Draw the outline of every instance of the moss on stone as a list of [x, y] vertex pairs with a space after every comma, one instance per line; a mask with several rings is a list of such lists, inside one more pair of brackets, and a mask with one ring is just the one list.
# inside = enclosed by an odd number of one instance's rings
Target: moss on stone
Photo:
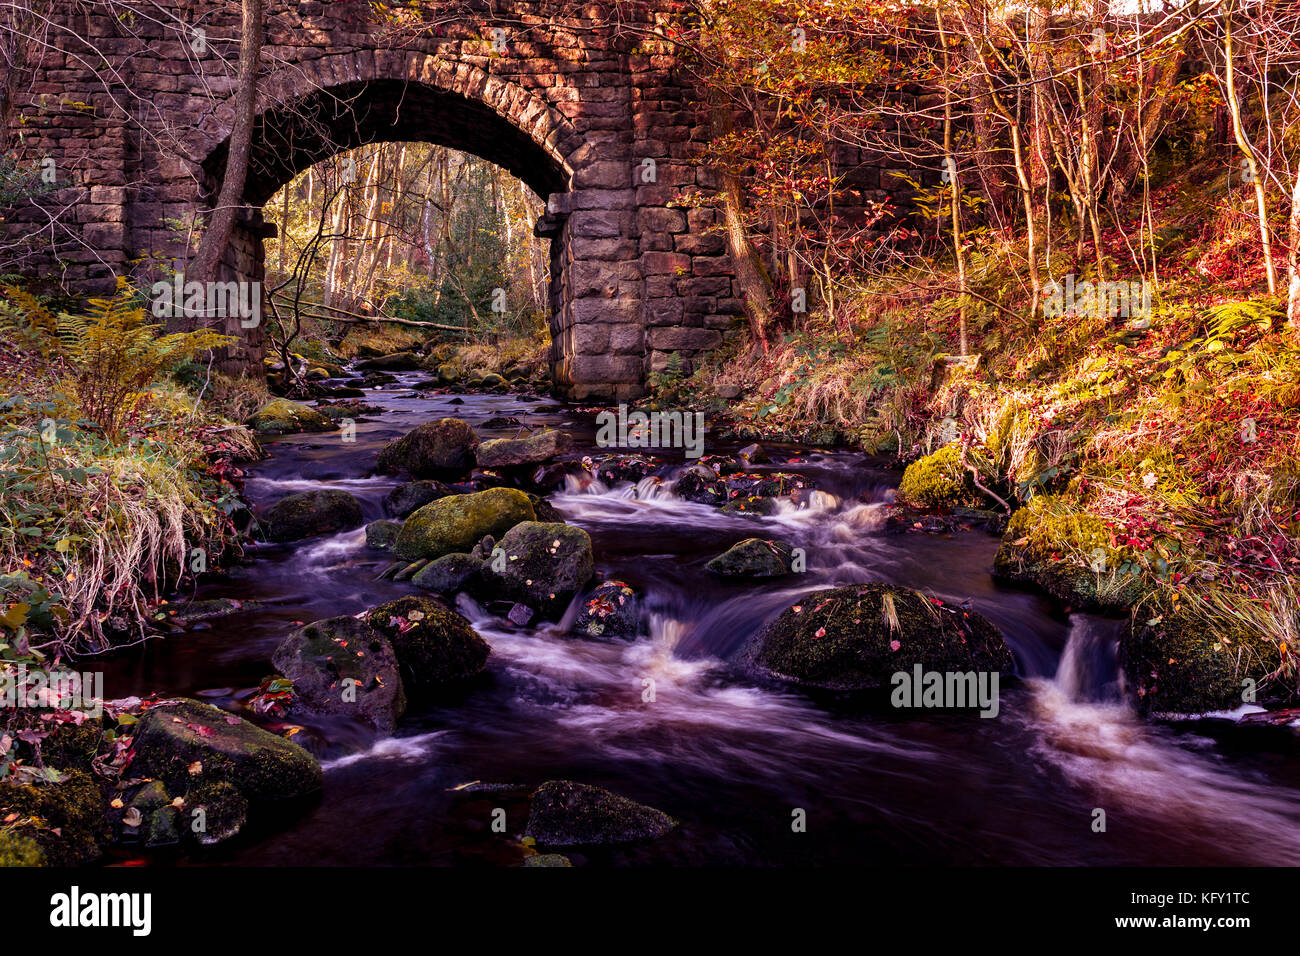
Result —
[[998, 629], [978, 613], [935, 603], [918, 592], [869, 582], [810, 593], [767, 625], [757, 639], [752, 660], [764, 672], [808, 686], [839, 690], [871, 689], [886, 686], [894, 672], [909, 671], [918, 663], [927, 670], [956, 671], [980, 670], [1010, 672], [1012, 657]]
[[410, 580], [416, 587], [439, 594], [452, 594], [473, 588], [480, 581], [485, 565], [483, 560], [471, 554], [463, 553], [452, 553], [433, 560], [421, 568]]
[[302, 748], [225, 711], [194, 700], [181, 699], [176, 703], [151, 709], [137, 725], [134, 736], [132, 774], [155, 777], [163, 781], [171, 792], [181, 793], [194, 786], [223, 781], [234, 784], [250, 801], [294, 799], [319, 791], [322, 779], [319, 763]]
[[235, 786], [225, 782], [215, 782], [202, 785], [191, 790], [185, 797], [181, 834], [184, 838], [193, 840], [202, 845], [212, 845], [236, 837], [246, 823], [248, 810], [248, 802]]
[[288, 495], [267, 509], [262, 519], [269, 540], [275, 542], [287, 542], [310, 536], [334, 533], [359, 526], [364, 519], [360, 503], [351, 493], [336, 489], [322, 489]]
[[246, 422], [247, 426], [257, 433], [265, 435], [277, 435], [304, 432], [321, 432], [337, 430], [339, 426], [324, 414], [309, 407], [283, 398], [275, 398], [252, 415]]
[[394, 650], [387, 638], [356, 618], [344, 616], [314, 622], [289, 634], [273, 653], [272, 661], [279, 672], [293, 682], [297, 705], [315, 713], [352, 717], [370, 724], [380, 731], [391, 732], [407, 706]]
[[403, 684], [413, 704], [426, 704], [434, 700], [448, 687], [469, 680], [482, 672], [491, 653], [489, 645], [473, 628], [468, 620], [431, 598], [411, 595], [378, 606], [367, 613], [365, 620], [369, 626], [390, 640], [399, 665]]
[[500, 571], [491, 561], [486, 572], [488, 583], [502, 597], [524, 604], [546, 617], [556, 618], [591, 578], [594, 570], [594, 560], [590, 537], [585, 530], [566, 524], [527, 521], [516, 525], [501, 538], [499, 546], [505, 554]]
[[954, 446], [947, 446], [908, 465], [900, 482], [896, 497], [897, 502], [912, 508], [946, 510], [959, 506], [979, 507], [987, 503], [984, 496], [976, 487], [968, 471], [962, 466], [960, 450]]
[[521, 522], [534, 520], [535, 512], [526, 494], [518, 489], [494, 488], [480, 492], [441, 498], [421, 507], [408, 517], [397, 537], [394, 549], [397, 556], [409, 561], [425, 558], [436, 558], [446, 554], [469, 552], [485, 535], [500, 536]]
[[525, 833], [544, 846], [606, 845], [658, 838], [669, 832], [677, 825], [677, 821], [660, 811], [599, 787], [567, 781], [547, 781], [535, 791]]
[[782, 576], [791, 573], [792, 547], [784, 542], [758, 538], [748, 538], [739, 542], [724, 553], [706, 563], [706, 569], [715, 574], [726, 577], [757, 578]]
[[40, 867], [46, 865], [46, 858], [40, 846], [35, 840], [12, 831], [0, 831], [0, 868], [13, 867]]
[[462, 473], [475, 465], [474, 452], [479, 439], [466, 421], [455, 418], [444, 418], [423, 423], [401, 438], [387, 445], [378, 456], [379, 471], [386, 473], [408, 472], [415, 479], [433, 478]]
[[377, 550], [390, 550], [395, 542], [402, 525], [401, 521], [389, 519], [382, 519], [369, 523], [366, 527], [366, 541], [367, 547]]
[[1145, 588], [1140, 575], [1119, 572], [1132, 555], [1126, 549], [1113, 547], [1111, 530], [1101, 518], [1082, 510], [1076, 500], [1062, 496], [1035, 496], [1011, 516], [994, 562], [994, 575], [1002, 579], [1036, 584], [1046, 592], [1076, 608], [1094, 610], [1116, 610], [1130, 608], [1144, 596]]
[[100, 846], [108, 837], [104, 815], [106, 799], [90, 773], [74, 770], [57, 783], [14, 784], [0, 783], [0, 821], [16, 814], [16, 819], [9, 825], [15, 834], [36, 844], [46, 862], [53, 866], [76, 866], [92, 861], [100, 856]]
[[1257, 688], [1254, 702], [1264, 704], [1265, 692], [1257, 689], [1267, 675], [1276, 670], [1282, 661], [1276, 645], [1241, 625], [1220, 619], [1210, 621], [1188, 611], [1165, 609], [1140, 608], [1120, 638], [1120, 660], [1134, 704], [1140, 712], [1196, 713], [1234, 709], [1247, 702], [1247, 686]]

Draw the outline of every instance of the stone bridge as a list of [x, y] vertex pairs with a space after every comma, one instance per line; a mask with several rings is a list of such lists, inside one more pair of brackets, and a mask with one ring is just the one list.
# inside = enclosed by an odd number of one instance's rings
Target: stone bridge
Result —
[[[645, 377], [676, 351], [686, 360], [719, 344], [742, 310], [714, 209], [675, 207], [679, 192], [714, 190], [711, 172], [699, 165], [708, 133], [696, 96], [670, 46], [653, 35], [680, 7], [675, 1], [584, 5], [563, 0], [500, 0], [421, 4], [435, 24], [417, 30], [403, 25], [404, 3], [374, 4], [349, 0], [268, 0], [255, 134], [243, 209], [220, 278], [258, 282], [264, 275], [263, 240], [275, 230], [262, 219], [262, 204], [300, 171], [343, 150], [380, 141], [421, 141], [471, 152], [508, 169], [547, 201], [536, 232], [551, 239], [552, 362], [557, 385], [572, 397], [625, 398], [641, 393]], [[54, 188], [34, 204], [11, 211], [4, 227], [43, 234], [57, 259], [42, 270], [73, 294], [101, 291], [115, 276], [185, 262], [184, 223], [211, 209], [220, 184], [233, 121], [240, 26], [238, 4], [229, 0], [180, 0], [166, 17], [144, 0], [53, 0], [49, 48], [2, 102], [12, 145], [53, 170]], [[232, 365], [261, 372], [262, 332], [228, 320], [228, 331], [243, 338]]]

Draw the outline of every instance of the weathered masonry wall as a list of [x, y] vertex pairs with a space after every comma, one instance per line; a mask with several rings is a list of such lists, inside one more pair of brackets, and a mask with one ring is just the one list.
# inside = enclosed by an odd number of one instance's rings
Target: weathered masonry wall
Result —
[[[469, 151], [507, 168], [548, 201], [537, 233], [552, 238], [552, 361], [557, 383], [574, 398], [639, 395], [646, 375], [677, 351], [685, 361], [719, 344], [742, 310], [714, 210], [674, 207], [678, 192], [716, 187], [699, 161], [708, 135], [695, 96], [674, 57], [646, 41], [654, 27], [667, 21], [676, 3], [578, 5], [549, 0], [448, 5], [435, 31], [378, 21], [366, 2], [268, 0], [253, 158], [237, 230], [223, 262], [223, 278], [259, 282], [264, 276], [262, 204], [296, 173], [344, 149], [379, 141], [423, 141]], [[53, 164], [57, 182], [38, 201], [9, 211], [3, 229], [35, 240], [22, 269], [41, 273], [75, 295], [102, 292], [122, 273], [149, 279], [165, 267], [185, 265], [187, 225], [210, 210], [218, 189], [233, 120], [239, 32], [237, 3], [182, 0], [164, 20], [152, 4], [139, 3], [136, 17], [121, 15], [124, 5], [89, 1], [61, 8], [51, 49], [14, 86], [9, 137], [28, 160]], [[262, 333], [231, 320], [226, 330], [242, 340], [226, 361], [232, 369], [261, 373]]]

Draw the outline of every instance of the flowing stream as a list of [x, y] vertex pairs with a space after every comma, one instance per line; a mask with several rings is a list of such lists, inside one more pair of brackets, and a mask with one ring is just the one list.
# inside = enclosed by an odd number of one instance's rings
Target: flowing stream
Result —
[[[822, 493], [770, 517], [733, 516], [676, 498], [668, 481], [617, 485], [572, 481], [550, 499], [569, 521], [592, 534], [598, 572], [636, 587], [648, 616], [648, 634], [633, 641], [598, 641], [567, 633], [569, 620], [518, 629], [462, 597], [459, 608], [492, 646], [488, 678], [433, 711], [407, 714], [393, 738], [347, 723], [309, 723], [299, 736], [322, 758], [326, 783], [320, 804], [301, 816], [266, 827], [210, 861], [245, 865], [498, 864], [517, 862], [527, 805], [501, 784], [528, 786], [559, 777], [600, 785], [665, 810], [683, 823], [673, 834], [649, 844], [602, 852], [610, 863], [677, 865], [897, 864], [1223, 865], [1300, 864], [1300, 762], [1292, 729], [1242, 726], [1226, 719], [1155, 723], [1138, 720], [1122, 703], [1114, 651], [1118, 622], [1063, 612], [1047, 597], [996, 585], [989, 574], [998, 540], [982, 533], [885, 535], [882, 514], [898, 475], [851, 453], [782, 447], [796, 461], [769, 467], [812, 475]], [[1020, 679], [1004, 681], [998, 717], [915, 711], [879, 712], [836, 698], [818, 699], [753, 679], [737, 663], [741, 650], [766, 621], [810, 590], [870, 580], [919, 588], [945, 601], [968, 601], [1006, 634]], [[230, 578], [203, 587], [197, 596], [238, 598], [245, 609], [206, 626], [122, 652], [104, 665], [110, 695], [187, 694], [236, 710], [271, 670], [270, 654], [299, 623], [360, 611], [413, 590], [409, 584], [375, 580], [388, 560], [365, 547], [363, 530], [286, 545], [258, 546]], [[591, 416], [516, 396], [418, 394], [409, 388], [421, 375], [401, 375], [399, 385], [367, 393], [385, 411], [357, 424], [355, 444], [334, 434], [286, 436], [252, 469], [245, 495], [259, 507], [293, 491], [341, 487], [361, 499], [367, 522], [382, 517], [381, 499], [400, 479], [372, 475], [377, 450], [423, 421], [448, 415], [464, 418], [485, 437], [508, 437], [518, 429], [482, 429], [481, 422], [503, 415], [572, 432], [578, 450], [597, 455]], [[773, 582], [726, 583], [705, 572], [704, 563], [743, 537], [782, 537], [807, 553], [808, 571]], [[492, 833], [491, 815], [505, 809], [508, 833]], [[797, 809], [806, 813], [806, 832], [791, 827]], [[733, 449], [709, 436], [709, 455]], [[1105, 831], [1096, 832], [1097, 809], [1105, 812]]]

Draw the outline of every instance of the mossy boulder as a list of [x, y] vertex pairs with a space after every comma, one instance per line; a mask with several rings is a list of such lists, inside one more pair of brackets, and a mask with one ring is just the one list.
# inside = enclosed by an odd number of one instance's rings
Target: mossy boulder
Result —
[[582, 603], [573, 627], [575, 633], [593, 637], [630, 639], [636, 636], [640, 628], [639, 604], [635, 590], [623, 582], [610, 580], [602, 583], [586, 596]]
[[504, 388], [508, 386], [507, 380], [499, 374], [492, 372], [488, 372], [482, 376], [478, 383], [478, 387], [487, 388]]
[[1128, 610], [1142, 599], [1147, 591], [1139, 575], [1131, 570], [1131, 551], [1114, 546], [1112, 531], [1101, 518], [1082, 509], [1077, 501], [1061, 496], [1039, 495], [1011, 515], [994, 562], [994, 575], [1000, 579], [1033, 584], [1076, 609], [1100, 611]]
[[173, 803], [173, 799], [161, 781], [150, 780], [131, 788], [124, 796], [122, 808], [110, 811], [109, 818], [118, 842], [139, 843], [151, 847], [174, 845], [180, 841], [180, 818], [178, 809]]
[[390, 640], [399, 665], [403, 683], [413, 703], [424, 705], [435, 700], [445, 691], [482, 673], [491, 652], [489, 646], [466, 619], [435, 600], [418, 596], [407, 596], [371, 609], [363, 619], [369, 626]]
[[746, 496], [735, 498], [724, 505], [721, 509], [723, 513], [759, 516], [769, 516], [774, 514], [779, 510], [775, 498], [762, 496]]
[[896, 502], [908, 507], [926, 510], [948, 510], [956, 506], [980, 507], [987, 503], [983, 494], [975, 487], [972, 477], [962, 464], [960, 450], [954, 446], [945, 446], [934, 453], [912, 462], [905, 470], [896, 493]]
[[[24, 784], [0, 783], [0, 821], [5, 821], [5, 832], [36, 846], [44, 863], [51, 866], [77, 866], [93, 861], [101, 855], [100, 847], [110, 837], [105, 820], [106, 800], [94, 777], [83, 770], [59, 775], [59, 780]], [[30, 846], [20, 843], [11, 847], [11, 852], [28, 862], [16, 865], [34, 865]]]
[[366, 527], [366, 543], [369, 548], [384, 551], [391, 550], [395, 542], [402, 525], [401, 521], [389, 519], [382, 519], [369, 523]]
[[464, 590], [471, 590], [480, 583], [485, 564], [482, 558], [466, 553], [452, 553], [431, 561], [418, 571], [411, 579], [412, 584], [421, 589], [439, 594], [454, 594]]
[[368, 358], [358, 362], [355, 367], [362, 370], [391, 372], [396, 371], [412, 371], [419, 370], [422, 366], [420, 356], [411, 351], [401, 351], [377, 357]]
[[584, 588], [593, 575], [594, 563], [591, 541], [586, 531], [566, 524], [528, 521], [514, 525], [498, 542], [498, 547], [505, 553], [490, 561], [486, 570], [487, 586], [494, 595], [523, 604], [546, 617], [558, 618], [576, 594]]
[[482, 443], [477, 450], [477, 462], [480, 467], [493, 468], [525, 465], [542, 463], [568, 451], [571, 446], [570, 435], [551, 429], [542, 429], [526, 437], [517, 439], [506, 438], [490, 440]]
[[205, 784], [192, 790], [186, 795], [183, 808], [181, 836], [203, 845], [214, 845], [233, 838], [238, 835], [246, 824], [249, 806], [246, 798], [231, 784], [223, 782]]
[[1220, 619], [1209, 620], [1180, 609], [1139, 608], [1121, 636], [1119, 662], [1125, 673], [1125, 686], [1139, 712], [1194, 714], [1234, 709], [1248, 702], [1264, 704], [1269, 696], [1262, 686], [1265, 676], [1275, 671], [1281, 662], [1277, 646], [1245, 626]]
[[678, 497], [691, 502], [713, 505], [723, 505], [728, 499], [728, 491], [725, 483], [716, 472], [706, 466], [696, 465], [687, 469], [677, 478], [673, 490]]
[[443, 363], [437, 367], [436, 373], [438, 383], [445, 385], [455, 384], [461, 378], [461, 372], [455, 365], [448, 363]]
[[150, 709], [135, 727], [131, 772], [136, 776], [159, 778], [170, 792], [182, 793], [207, 783], [228, 782], [251, 802], [286, 800], [304, 797], [319, 791], [322, 781], [321, 767], [307, 751], [249, 722], [210, 705], [184, 698]]
[[759, 578], [783, 576], [791, 573], [792, 547], [781, 541], [757, 538], [748, 538], [739, 542], [724, 553], [706, 563], [706, 570], [721, 576], [739, 578]]
[[315, 622], [290, 633], [274, 652], [272, 662], [280, 673], [294, 683], [295, 705], [313, 713], [354, 717], [384, 732], [391, 732], [405, 710], [406, 700], [394, 650], [387, 638], [356, 618], [344, 616]]
[[464, 473], [474, 465], [478, 438], [468, 423], [458, 418], [444, 418], [421, 424], [404, 436], [387, 445], [378, 455], [379, 471], [386, 473], [406, 472], [416, 479], [436, 478]]
[[350, 493], [335, 489], [322, 489], [288, 495], [266, 510], [262, 518], [268, 540], [275, 542], [288, 542], [311, 536], [335, 533], [360, 526], [363, 520], [360, 502]]
[[398, 557], [409, 561], [440, 557], [446, 554], [468, 552], [486, 535], [499, 536], [522, 522], [535, 520], [535, 512], [527, 495], [518, 489], [493, 488], [479, 492], [441, 498], [419, 508], [407, 518], [397, 538], [394, 549]]
[[908, 671], [918, 664], [931, 671], [983, 671], [1010, 672], [1013, 658], [998, 628], [977, 613], [934, 602], [919, 592], [873, 582], [812, 592], [781, 613], [763, 629], [751, 650], [753, 663], [764, 673], [805, 686], [833, 690], [864, 690], [886, 687], [895, 672]]
[[390, 491], [382, 500], [385, 513], [395, 518], [404, 519], [420, 507], [431, 502], [457, 493], [446, 485], [436, 480], [426, 479], [401, 484]]
[[658, 838], [668, 833], [677, 825], [677, 821], [660, 811], [599, 787], [560, 780], [543, 783], [534, 793], [525, 833], [539, 844], [546, 846], [584, 846], [618, 844]]
[[152, 616], [154, 621], [182, 627], [188, 627], [201, 622], [216, 619], [234, 614], [244, 609], [244, 603], [234, 599], [221, 598], [217, 599], [194, 600], [182, 603], [160, 605]]
[[322, 432], [338, 430], [339, 425], [320, 412], [307, 406], [282, 398], [275, 398], [249, 417], [245, 424], [256, 433], [264, 435], [279, 435], [304, 432]]

